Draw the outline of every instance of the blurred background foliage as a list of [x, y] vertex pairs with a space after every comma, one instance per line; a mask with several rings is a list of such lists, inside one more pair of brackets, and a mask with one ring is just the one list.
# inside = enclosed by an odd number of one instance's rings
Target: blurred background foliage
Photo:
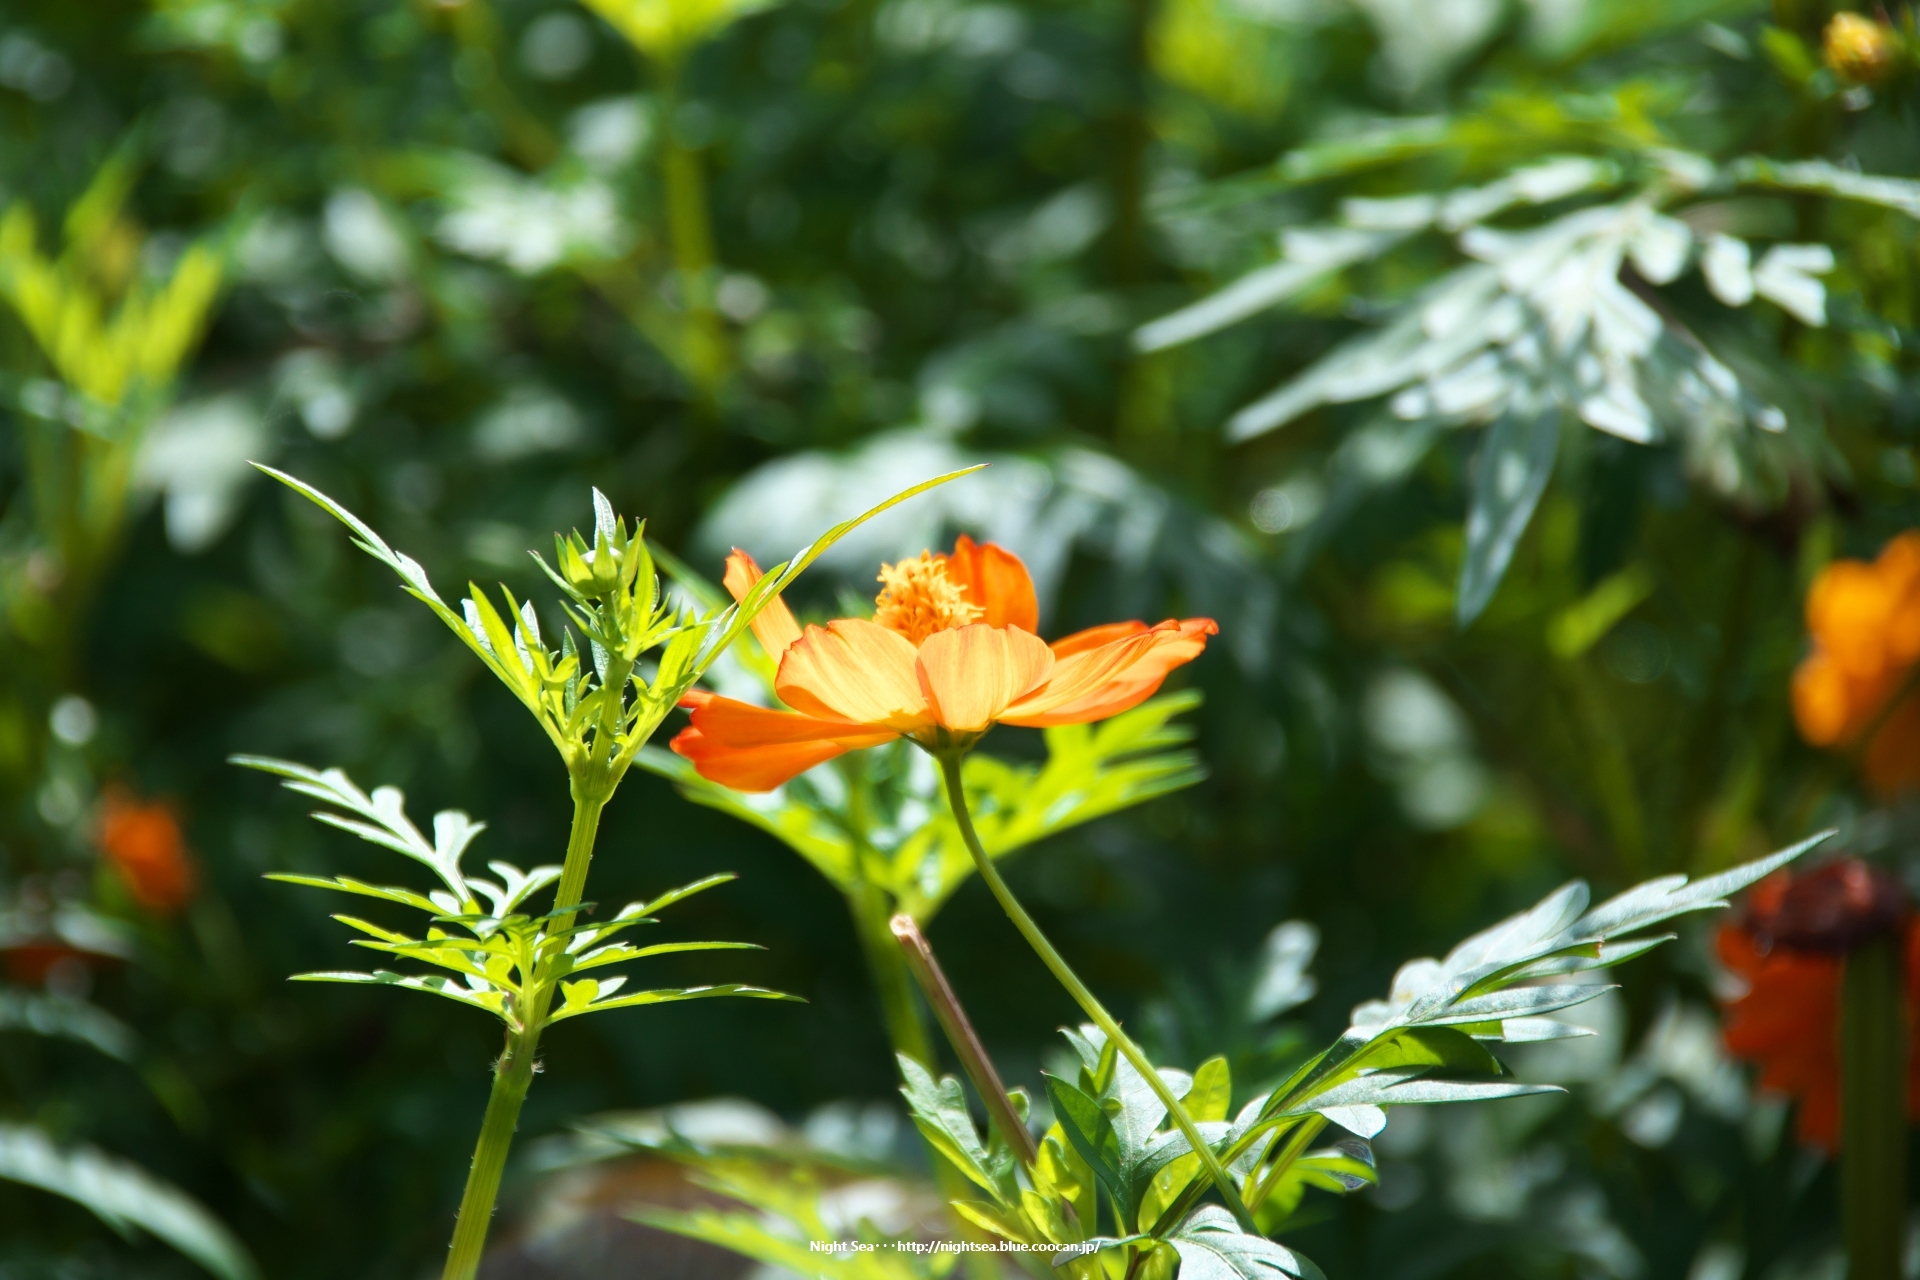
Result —
[[[1853, 852], [1900, 850], [1914, 820], [1857, 797], [1843, 768], [1798, 743], [1786, 701], [1811, 576], [1915, 523], [1920, 189], [1860, 175], [1915, 176], [1912, 27], [1902, 4], [1831, 41], [1829, 0], [804, 0], [738, 5], [687, 0], [14, 0], [0, 16], [0, 948], [0, 1118], [119, 1156], [192, 1194], [276, 1277], [421, 1276], [437, 1264], [496, 1046], [480, 1021], [376, 991], [288, 989], [284, 974], [343, 962], [334, 929], [265, 871], [370, 873], [373, 860], [222, 760], [240, 749], [329, 765], [492, 823], [497, 857], [553, 861], [567, 822], [561, 775], [508, 700], [318, 514], [247, 468], [267, 460], [334, 494], [444, 579], [536, 583], [523, 549], [589, 520], [589, 484], [709, 576], [734, 543], [770, 563], [880, 495], [983, 457], [995, 465], [859, 532], [801, 584], [801, 612], [871, 595], [874, 565], [967, 532], [1011, 545], [1035, 570], [1048, 635], [1119, 617], [1212, 614], [1223, 636], [1186, 681], [1204, 782], [1043, 842], [1008, 872], [1077, 968], [1179, 1066], [1223, 1050], [1250, 1084], [1384, 989], [1391, 973], [1579, 873], [1605, 893], [1657, 872], [1716, 870], [1836, 820]], [[1835, 1274], [1832, 1171], [1720, 1050], [1707, 945], [1697, 929], [1585, 1009], [1602, 1034], [1519, 1065], [1582, 1082], [1570, 1099], [1393, 1119], [1376, 1192], [1302, 1203], [1297, 1242], [1334, 1276], [1786, 1277]], [[692, 933], [752, 938], [771, 948], [700, 969], [803, 994], [806, 1006], [692, 1006], [567, 1028], [522, 1130], [547, 1135], [590, 1113], [737, 1095], [791, 1121], [851, 1115], [884, 1147], [896, 1077], [844, 902], [774, 839], [638, 775], [606, 815], [596, 893], [624, 901], [721, 869], [743, 879], [682, 909]], [[1376, 331], [1498, 235], [1547, 225], [1608, 187], [1658, 191], [1705, 253], [1720, 235], [1757, 246], [1749, 288], [1613, 257], [1605, 280], [1632, 294], [1682, 352], [1712, 351], [1739, 394], [1654, 406], [1641, 427], [1555, 409], [1528, 501], [1496, 509], [1482, 397], [1447, 415], [1352, 403], [1415, 385], [1337, 386], [1264, 435], [1235, 415], [1354, 336]], [[969, 882], [930, 933], [1004, 1074], [1029, 1086], [1072, 1008]], [[0, 1182], [0, 1276], [187, 1276], [193, 1264], [39, 1190]], [[1330, 257], [1289, 230], [1379, 227], [1379, 201], [1481, 188], [1570, 156], [1611, 173]], [[1147, 326], [1254, 272], [1296, 262], [1293, 277], [1175, 340]], [[1462, 629], [1455, 610], [1476, 536], [1468, 508], [1505, 540], [1483, 614]], [[1302, 934], [1267, 938], [1288, 917], [1317, 924], [1316, 995], [1275, 1028]], [[1038, 761], [1039, 735], [1001, 729], [989, 750]]]

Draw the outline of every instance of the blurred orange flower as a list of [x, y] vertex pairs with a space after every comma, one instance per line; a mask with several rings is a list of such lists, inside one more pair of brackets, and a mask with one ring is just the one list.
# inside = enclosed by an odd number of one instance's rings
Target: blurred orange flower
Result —
[[1802, 737], [1818, 747], [1852, 747], [1871, 730], [1863, 761], [1869, 782], [1883, 795], [1920, 782], [1920, 698], [1905, 696], [1889, 714], [1886, 704], [1900, 692], [1920, 655], [1920, 531], [1907, 531], [1890, 540], [1873, 563], [1841, 559], [1824, 568], [1809, 590], [1804, 611], [1813, 646], [1793, 674], [1792, 706]]
[[[1744, 992], [1724, 1003], [1724, 1039], [1730, 1055], [1759, 1065], [1758, 1087], [1793, 1098], [1798, 1103], [1796, 1131], [1802, 1141], [1831, 1153], [1838, 1149], [1840, 1094], [1838, 1031], [1841, 977], [1845, 951], [1859, 941], [1858, 933], [1892, 926], [1903, 930], [1909, 1031], [1920, 1023], [1920, 930], [1905, 918], [1905, 904], [1899, 894], [1857, 860], [1841, 860], [1795, 878], [1783, 870], [1755, 887], [1741, 919], [1720, 928], [1715, 942], [1719, 960], [1744, 984]], [[1907, 1094], [1910, 1119], [1920, 1120], [1920, 1058], [1910, 1050]]]
[[[1024, 562], [1003, 548], [961, 536], [950, 554], [928, 553], [881, 568], [873, 619], [840, 619], [802, 631], [783, 602], [777, 600], [754, 620], [754, 633], [778, 664], [775, 691], [790, 710], [772, 710], [697, 690], [682, 700], [693, 720], [671, 743], [707, 779], [745, 791], [769, 791], [803, 771], [850, 750], [908, 737], [930, 749], [964, 749], [998, 722], [1035, 727], [1091, 722], [1113, 716], [1151, 697], [1171, 670], [1197, 657], [1218, 627], [1208, 618], [1106, 624], [1048, 644], [1038, 638], [1038, 599]], [[728, 559], [724, 583], [737, 600], [762, 576], [752, 559], [737, 549]]]
[[105, 794], [96, 834], [97, 846], [136, 900], [146, 910], [167, 915], [187, 904], [195, 893], [197, 877], [178, 822], [172, 810], [165, 804], [140, 802], [122, 788], [109, 788]]

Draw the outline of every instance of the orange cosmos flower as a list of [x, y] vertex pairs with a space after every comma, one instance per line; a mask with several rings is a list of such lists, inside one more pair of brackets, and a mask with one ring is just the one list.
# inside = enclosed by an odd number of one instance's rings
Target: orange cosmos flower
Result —
[[[1798, 1104], [1796, 1129], [1801, 1141], [1831, 1153], [1837, 1150], [1840, 1118], [1839, 1009], [1844, 953], [1870, 933], [1903, 928], [1909, 1030], [1920, 1025], [1920, 930], [1907, 921], [1904, 897], [1895, 881], [1856, 860], [1845, 858], [1796, 877], [1783, 870], [1754, 887], [1742, 918], [1719, 929], [1715, 947], [1722, 964], [1742, 981], [1745, 991], [1725, 1004], [1724, 1040], [1731, 1055], [1759, 1065], [1758, 1087], [1793, 1098]], [[1908, 1097], [1909, 1118], [1920, 1120], [1920, 1057], [1909, 1053]]]
[[1901, 691], [1920, 656], [1920, 531], [1906, 531], [1888, 542], [1874, 563], [1843, 559], [1826, 566], [1809, 590], [1805, 608], [1812, 649], [1793, 674], [1792, 701], [1795, 718], [1804, 739], [1819, 747], [1851, 747], [1871, 731], [1862, 759], [1867, 777], [1877, 791], [1887, 795], [1920, 781], [1920, 699], [1907, 697], [1889, 713], [1886, 705]]
[[[1171, 670], [1197, 657], [1218, 627], [1210, 618], [1171, 620], [1152, 626], [1136, 621], [1099, 626], [1048, 644], [1037, 637], [1039, 605], [1025, 563], [1004, 548], [961, 535], [950, 555], [930, 553], [882, 567], [874, 617], [800, 628], [782, 601], [776, 600], [752, 623], [755, 635], [778, 664], [775, 689], [790, 711], [764, 708], [698, 690], [683, 699], [693, 719], [670, 745], [708, 779], [745, 791], [766, 791], [843, 752], [907, 737], [931, 751], [965, 750], [996, 723], [1036, 727], [1091, 722], [1118, 714], [1151, 697]], [[737, 600], [762, 576], [757, 564], [737, 549], [728, 557], [724, 584]]]
[[190, 902], [196, 887], [196, 875], [179, 824], [171, 809], [163, 804], [142, 804], [120, 788], [110, 788], [105, 795], [96, 836], [98, 847], [142, 908], [166, 915]]

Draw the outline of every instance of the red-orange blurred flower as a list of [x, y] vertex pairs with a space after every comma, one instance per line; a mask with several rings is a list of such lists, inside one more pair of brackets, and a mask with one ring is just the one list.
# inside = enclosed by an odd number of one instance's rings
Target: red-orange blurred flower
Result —
[[195, 871], [176, 817], [167, 805], [142, 803], [120, 788], [109, 788], [105, 794], [96, 834], [97, 846], [139, 904], [147, 910], [163, 914], [172, 913], [190, 901], [197, 885]]
[[4, 971], [8, 980], [19, 985], [37, 985], [46, 981], [49, 971], [65, 959], [85, 963], [98, 958], [57, 939], [40, 938], [20, 941], [0, 947], [0, 955], [4, 960]]
[[[1082, 631], [1050, 645], [1037, 638], [1038, 606], [1032, 581], [1020, 558], [992, 543], [977, 544], [963, 534], [950, 554], [929, 553], [882, 568], [873, 619], [840, 619], [802, 631], [782, 601], [776, 601], [755, 618], [754, 633], [778, 664], [775, 691], [790, 710], [771, 710], [697, 690], [682, 701], [693, 710], [691, 725], [671, 743], [704, 777], [741, 790], [764, 792], [843, 752], [908, 737], [932, 749], [964, 748], [997, 723], [1039, 727], [1097, 721], [1129, 709], [1154, 694], [1170, 670], [1198, 656], [1217, 627], [1210, 618], [1115, 623]], [[737, 549], [728, 559], [724, 583], [737, 600], [762, 576], [752, 559]]]
[[1804, 611], [1813, 646], [1793, 675], [1792, 702], [1796, 721], [1805, 740], [1817, 746], [1853, 746], [1872, 728], [1863, 759], [1867, 778], [1883, 795], [1920, 782], [1920, 698], [1907, 697], [1889, 714], [1886, 703], [1901, 689], [1920, 654], [1920, 531], [1907, 531], [1890, 540], [1874, 562], [1838, 560], [1823, 570], [1809, 590]]
[[[1868, 931], [1903, 929], [1909, 1033], [1920, 1023], [1920, 930], [1905, 918], [1905, 904], [1896, 886], [1858, 861], [1847, 858], [1794, 878], [1785, 869], [1754, 887], [1742, 918], [1719, 929], [1716, 942], [1720, 961], [1746, 985], [1744, 993], [1724, 1004], [1724, 1039], [1731, 1055], [1759, 1065], [1758, 1087], [1789, 1096], [1798, 1103], [1797, 1132], [1802, 1141], [1832, 1153], [1838, 1146], [1840, 1095], [1838, 1032], [1841, 976], [1845, 952]], [[1909, 1049], [1909, 1117], [1920, 1121], [1920, 1059]]]

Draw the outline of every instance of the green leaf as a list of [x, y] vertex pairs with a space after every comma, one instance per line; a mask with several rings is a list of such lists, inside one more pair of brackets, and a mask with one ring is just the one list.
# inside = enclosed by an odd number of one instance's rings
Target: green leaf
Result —
[[[229, 763], [278, 775], [288, 789], [348, 811], [354, 818], [323, 810], [312, 813], [314, 819], [400, 853], [431, 868], [453, 896], [451, 906], [433, 903], [445, 912], [458, 908], [471, 913], [477, 906], [460, 866], [464, 851], [486, 825], [471, 820], [466, 813], [450, 809], [436, 813], [433, 822], [434, 838], [430, 843], [406, 815], [404, 793], [392, 786], [377, 787], [370, 795], [360, 790], [342, 769], [333, 768], [321, 771], [290, 761], [250, 755], [229, 756]], [[340, 888], [347, 882], [323, 883], [304, 878], [293, 882]], [[370, 896], [384, 896], [378, 890]]]
[[382, 969], [370, 973], [353, 971], [317, 971], [294, 975], [290, 980], [365, 985], [391, 986], [442, 996], [504, 1017], [504, 993], [496, 990], [477, 990], [442, 975], [403, 975]]
[[1368, 1072], [1314, 1094], [1305, 1103], [1290, 1108], [1282, 1114], [1291, 1116], [1308, 1114], [1326, 1108], [1402, 1105], [1481, 1100], [1564, 1092], [1559, 1086], [1526, 1084], [1510, 1080], [1457, 1080], [1427, 1077], [1428, 1067], [1392, 1067]]
[[903, 1053], [895, 1056], [903, 1081], [901, 1088], [916, 1126], [936, 1150], [967, 1177], [995, 1196], [1002, 1205], [1017, 1201], [1017, 1184], [1014, 1180], [1012, 1154], [993, 1152], [978, 1134], [959, 1079], [948, 1075], [937, 1080], [918, 1062]]
[[1731, 167], [1735, 178], [1742, 183], [1835, 196], [1892, 209], [1920, 219], [1920, 183], [1911, 179], [1859, 173], [1825, 161], [1776, 162], [1760, 157], [1750, 157], [1737, 162]]
[[137, 1227], [162, 1240], [222, 1280], [258, 1280], [259, 1272], [246, 1250], [221, 1222], [185, 1193], [131, 1163], [88, 1146], [58, 1146], [38, 1128], [0, 1124], [0, 1177], [48, 1191], [80, 1203], [123, 1234]]
[[1062, 1247], [1050, 1256], [1050, 1266], [1057, 1269], [1077, 1260], [1107, 1250], [1151, 1241], [1152, 1237], [1144, 1232], [1121, 1237], [1096, 1236]]
[[132, 1058], [137, 1047], [137, 1038], [133, 1030], [100, 1008], [84, 1001], [68, 997], [34, 994], [10, 988], [0, 988], [0, 1030], [20, 1030], [44, 1036], [64, 1038], [88, 1045], [108, 1056], [125, 1061]]
[[1057, 1122], [1075, 1150], [1118, 1203], [1130, 1205], [1132, 1188], [1124, 1170], [1121, 1140], [1111, 1120], [1099, 1103], [1075, 1086], [1048, 1073], [1045, 1078], [1048, 1096]]
[[746, 984], [719, 984], [691, 988], [659, 989], [600, 1000], [584, 1007], [568, 1008], [552, 1015], [548, 1021], [556, 1022], [585, 1013], [717, 997], [735, 997], [797, 1002], [804, 1002], [803, 998], [774, 990]]
[[1552, 473], [1561, 433], [1561, 412], [1557, 404], [1547, 403], [1525, 413], [1512, 406], [1489, 427], [1476, 460], [1473, 493], [1466, 525], [1466, 547], [1461, 567], [1456, 607], [1458, 624], [1463, 629], [1479, 616], [1493, 596]]
[[370, 897], [410, 906], [436, 915], [442, 908], [423, 895], [400, 887], [371, 885], [348, 877], [323, 878], [291, 873], [269, 873], [263, 878], [274, 881]]
[[1427, 1017], [1423, 1023], [1435, 1026], [1462, 1023], [1477, 1023], [1509, 1017], [1528, 1017], [1542, 1015], [1579, 1005], [1615, 988], [1611, 984], [1560, 984], [1512, 988], [1453, 1002], [1445, 1013]]
[[[858, 891], [863, 874], [888, 891], [903, 909], [925, 923], [973, 872], [972, 859], [939, 794], [936, 771], [918, 767], [913, 748], [867, 750], [841, 763], [845, 787], [816, 787], [806, 777], [768, 794], [743, 794], [701, 778], [689, 762], [663, 748], [645, 747], [636, 758], [641, 767], [672, 780], [685, 797], [767, 831], [805, 858], [843, 893]], [[976, 751], [966, 759], [962, 772], [979, 834], [991, 858], [1000, 858], [1068, 829], [1193, 784], [1205, 775], [1195, 755], [1184, 748], [1192, 732], [1173, 720], [1200, 703], [1198, 692], [1183, 692], [1155, 698], [1096, 726], [1070, 726], [1046, 730], [1048, 758], [1044, 765], [1013, 764]]]
[[1318, 1268], [1306, 1258], [1271, 1240], [1243, 1233], [1225, 1208], [1208, 1204], [1193, 1212], [1168, 1239], [1181, 1258], [1180, 1280], [1276, 1280], [1280, 1277], [1294, 1277], [1298, 1280], [1324, 1280]]

